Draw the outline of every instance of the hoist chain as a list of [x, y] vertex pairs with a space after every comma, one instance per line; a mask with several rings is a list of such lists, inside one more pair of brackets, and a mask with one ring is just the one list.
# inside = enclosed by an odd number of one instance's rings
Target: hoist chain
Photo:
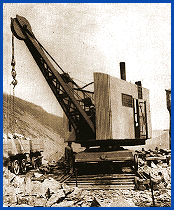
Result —
[[12, 33], [12, 59], [11, 63], [12, 69], [11, 74], [13, 78], [13, 81], [11, 83], [13, 86], [13, 90], [17, 84], [16, 76], [17, 74], [15, 70], [15, 66], [14, 53], [14, 36]]
[[18, 81], [17, 83], [16, 77], [17, 73], [16, 74], [15, 66], [16, 62], [15, 64], [14, 53], [14, 36], [12, 33], [12, 59], [11, 63], [12, 69], [11, 74], [13, 79], [11, 83], [12, 86], [13, 84], [13, 92], [12, 107], [12, 132], [14, 136], [15, 130], [15, 124], [16, 120], [15, 122], [14, 108], [15, 104], [14, 103], [14, 98], [15, 94], [14, 90], [16, 85], [17, 85]]

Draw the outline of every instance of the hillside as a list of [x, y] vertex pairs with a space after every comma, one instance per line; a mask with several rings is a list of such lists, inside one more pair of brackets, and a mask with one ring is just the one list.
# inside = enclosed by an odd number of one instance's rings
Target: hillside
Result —
[[137, 150], [141, 150], [143, 148], [146, 150], [150, 150], [148, 149], [154, 150], [157, 146], [159, 150], [160, 149], [169, 149], [169, 131], [157, 130], [153, 130], [152, 133], [152, 138], [147, 140], [146, 139], [146, 143], [145, 145], [130, 147], [124, 147], [133, 151]]
[[[54, 115], [47, 112], [41, 107], [32, 103], [26, 101], [16, 97], [14, 99], [14, 117], [12, 115], [12, 103], [13, 105], [12, 95], [7, 98], [7, 94], [3, 94], [3, 133], [7, 134], [7, 110], [8, 112], [8, 133], [12, 133], [12, 125], [13, 117], [16, 122], [13, 130], [17, 133], [31, 139], [36, 138], [42, 139], [44, 142], [44, 158], [52, 160], [55, 158], [55, 160], [59, 159], [64, 153], [64, 149], [65, 145], [63, 137], [64, 135], [63, 122], [63, 118]], [[169, 135], [168, 131], [157, 130], [153, 130], [152, 135], [152, 139], [146, 140], [146, 145], [131, 147], [125, 147], [134, 151], [137, 149], [141, 150], [142, 146], [146, 149], [155, 149], [156, 145], [160, 150], [160, 148], [167, 149], [169, 148]], [[78, 152], [79, 151], [84, 149], [79, 147], [81, 145], [73, 144], [74, 151]], [[7, 102], [8, 104], [8, 110], [7, 107]]]
[[[57, 159], [61, 157], [64, 153], [64, 149], [65, 145], [63, 137], [63, 118], [54, 115], [47, 112], [41, 107], [16, 97], [14, 97], [14, 112], [13, 112], [12, 108], [13, 100], [12, 96], [7, 96], [7, 94], [3, 94], [3, 133], [7, 133], [7, 123], [8, 125], [8, 133], [12, 133], [14, 132], [22, 135], [26, 137], [31, 139], [36, 138], [42, 139], [44, 143], [44, 154], [43, 154], [45, 159], [50, 160], [54, 157]], [[15, 127], [13, 129], [12, 123]], [[6, 122], [8, 118], [8, 123]], [[13, 114], [14, 113], [14, 117]]]

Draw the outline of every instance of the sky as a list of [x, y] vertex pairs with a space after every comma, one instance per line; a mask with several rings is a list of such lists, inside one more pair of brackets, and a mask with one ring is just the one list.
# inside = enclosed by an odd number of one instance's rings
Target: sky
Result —
[[[150, 90], [150, 98], [152, 130], [169, 129], [169, 114], [166, 104], [166, 94], [165, 89], [171, 89], [171, 4], [167, 3], [95, 3], [88, 4], [80, 3], [4, 3], [3, 5], [3, 92], [12, 94], [12, 88], [10, 84], [12, 80], [11, 73], [11, 67], [12, 47], [11, 40], [12, 35], [10, 27], [11, 17], [14, 18], [18, 15], [25, 17], [29, 22], [32, 28], [34, 35], [58, 63], [64, 71], [69, 73], [72, 78], [81, 86], [93, 81], [93, 72], [102, 72], [120, 78], [119, 62], [126, 62], [126, 80], [133, 83], [140, 80], [142, 81], [142, 86]], [[16, 68], [18, 84], [15, 88], [15, 96], [36, 104], [40, 106], [50, 113], [61, 116], [63, 112], [61, 108], [26, 46], [24, 42], [15, 38], [15, 54]]]

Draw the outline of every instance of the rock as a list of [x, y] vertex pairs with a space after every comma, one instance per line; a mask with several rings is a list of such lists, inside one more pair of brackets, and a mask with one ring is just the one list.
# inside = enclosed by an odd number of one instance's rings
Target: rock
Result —
[[65, 196], [63, 189], [60, 189], [58, 193], [52, 195], [48, 201], [47, 200], [46, 206], [49, 207], [53, 205], [55, 203], [60, 200], [62, 200], [66, 197]]
[[74, 203], [74, 201], [64, 201], [62, 202], [53, 204], [51, 207], [73, 207]]
[[6, 177], [8, 173], [8, 168], [7, 167], [3, 167], [3, 177]]
[[166, 183], [162, 182], [158, 184], [158, 189], [164, 189], [166, 185]]
[[16, 194], [17, 189], [12, 186], [10, 186], [6, 185], [8, 186], [3, 186], [3, 195], [10, 196], [14, 194]]
[[45, 180], [45, 176], [43, 175], [42, 175], [38, 177], [37, 180], [38, 181], [43, 182]]
[[48, 161], [44, 158], [42, 158], [42, 167], [45, 166], [45, 168], [48, 164]]
[[45, 176], [43, 174], [37, 173], [33, 173], [33, 176], [31, 178], [32, 181], [38, 181], [43, 182], [45, 180]]
[[46, 198], [40, 197], [36, 197], [34, 201], [34, 207], [45, 207], [47, 202]]
[[167, 189], [170, 189], [171, 191], [171, 183], [170, 183], [167, 185]]
[[42, 174], [35, 172], [37, 173], [33, 173], [33, 177], [39, 178], [39, 177], [43, 175], [44, 174]]
[[88, 196], [88, 198], [87, 196], [85, 200], [88, 202], [92, 202], [93, 200], [92, 196]]
[[167, 190], [167, 194], [168, 194], [170, 198], [171, 196], [171, 190]]
[[159, 167], [155, 164], [154, 164], [153, 160], [151, 163], [151, 167], [155, 169], [157, 169]]
[[134, 207], [136, 206], [132, 203], [131, 203], [124, 198], [122, 197], [124, 196], [120, 196], [116, 199], [112, 199], [114, 200], [107, 206], [110, 207]]
[[168, 164], [167, 163], [163, 163], [162, 167], [165, 168], [169, 167], [168, 166]]
[[4, 178], [8, 179], [9, 183], [11, 183], [13, 181], [16, 176], [15, 174], [10, 172], [7, 168], [5, 168], [3, 176]]
[[31, 191], [31, 195], [34, 195], [38, 197], [44, 197], [46, 192], [46, 189], [45, 189], [43, 184], [37, 181], [33, 182], [32, 182], [30, 186], [28, 186], [28, 190]]
[[9, 207], [9, 204], [4, 202], [3, 203], [3, 207]]
[[14, 187], [18, 188], [16, 187], [20, 188], [23, 188], [25, 183], [24, 182], [24, 177], [15, 176], [12, 182], [12, 179], [11, 182], [13, 183], [11, 183]]
[[35, 200], [37, 199], [36, 196], [30, 195], [28, 198], [28, 205], [33, 206], [34, 208], [35, 204]]
[[8, 195], [3, 195], [3, 203], [9, 206], [10, 202], [10, 196]]
[[91, 203], [91, 206], [89, 207], [101, 207], [101, 205], [98, 200], [94, 197], [94, 198]]
[[142, 166], [146, 163], [140, 158], [138, 159], [138, 163], [141, 167]]
[[21, 204], [19, 205], [15, 205], [15, 207], [32, 207], [27, 204]]
[[68, 186], [64, 183], [62, 183], [61, 187], [63, 188], [65, 195], [72, 193], [74, 190], [74, 189]]
[[62, 187], [62, 185], [57, 181], [52, 178], [48, 178], [50, 179], [45, 179], [43, 183], [42, 181], [42, 186], [43, 184], [45, 191], [46, 189], [45, 193], [48, 189], [49, 188], [50, 189], [50, 193], [54, 193], [59, 192], [59, 191]]
[[29, 177], [25, 177], [24, 181], [25, 185], [25, 187], [24, 192], [26, 196], [27, 194], [30, 195], [32, 194], [33, 187], [33, 183]]
[[81, 196], [82, 190], [77, 187], [75, 187], [73, 192], [67, 196], [70, 197], [72, 199], [77, 199]]
[[81, 207], [90, 207], [89, 203], [82, 203]]
[[10, 203], [12, 204], [16, 204], [17, 202], [17, 196], [16, 195], [12, 195], [11, 197], [10, 195]]
[[22, 196], [18, 195], [17, 198], [17, 204], [19, 205], [24, 204], [28, 204], [28, 199], [24, 196]]
[[82, 205], [84, 201], [81, 201], [74, 203], [78, 205], [76, 206], [82, 206]]

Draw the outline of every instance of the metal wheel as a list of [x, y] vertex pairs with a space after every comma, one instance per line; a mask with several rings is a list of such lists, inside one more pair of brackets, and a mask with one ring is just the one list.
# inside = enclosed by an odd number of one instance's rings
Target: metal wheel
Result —
[[22, 159], [21, 164], [21, 171], [22, 173], [26, 173], [27, 172], [26, 161], [25, 159]]
[[14, 174], [18, 175], [20, 171], [20, 165], [18, 160], [14, 160], [12, 164], [12, 170], [14, 173]]

